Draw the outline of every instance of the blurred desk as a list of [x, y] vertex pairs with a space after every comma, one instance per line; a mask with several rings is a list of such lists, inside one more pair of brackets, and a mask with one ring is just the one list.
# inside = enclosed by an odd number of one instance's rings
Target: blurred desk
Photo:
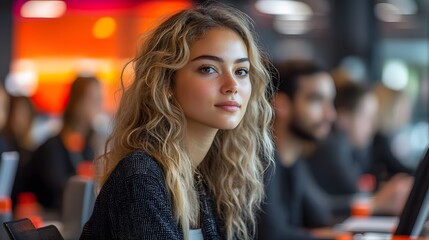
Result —
[[399, 217], [389, 217], [373, 216], [371, 217], [351, 217], [346, 220], [342, 223], [336, 226], [336, 228], [343, 232], [360, 233], [365, 233], [369, 232], [376, 233], [391, 233], [395, 230], [397, 225], [399, 221]]

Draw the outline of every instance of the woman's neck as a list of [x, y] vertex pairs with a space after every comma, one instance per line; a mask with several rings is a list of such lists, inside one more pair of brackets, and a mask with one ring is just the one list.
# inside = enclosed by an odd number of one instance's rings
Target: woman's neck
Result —
[[214, 138], [218, 130], [218, 129], [211, 128], [201, 124], [191, 121], [187, 121], [187, 130], [185, 138], [185, 146], [192, 164], [193, 168], [197, 168], [207, 154], [209, 150], [213, 143]]
[[60, 137], [64, 145], [69, 152], [82, 152], [84, 148], [86, 143], [85, 142], [86, 134], [88, 134], [84, 131], [64, 126], [60, 133]]
[[73, 124], [69, 124], [64, 126], [63, 127], [61, 131], [61, 135], [66, 134], [66, 135], [70, 133], [78, 133], [84, 136], [87, 135], [90, 130], [89, 127], [88, 127], [83, 124], [77, 124], [71, 125]]

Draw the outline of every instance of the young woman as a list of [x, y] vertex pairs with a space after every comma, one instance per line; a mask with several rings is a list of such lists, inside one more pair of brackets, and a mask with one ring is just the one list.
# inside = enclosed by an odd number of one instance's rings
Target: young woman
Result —
[[102, 112], [102, 97], [101, 84], [97, 78], [79, 76], [73, 82], [70, 88], [69, 98], [63, 116], [63, 124], [62, 128], [58, 134], [48, 139], [40, 146], [35, 150], [30, 161], [26, 167], [26, 177], [25, 190], [35, 193], [39, 201], [46, 210], [53, 213], [61, 215], [63, 192], [70, 177], [76, 175], [77, 166], [85, 160], [93, 160], [94, 156], [94, 150], [89, 141], [93, 135], [92, 123], [97, 113]]
[[263, 197], [263, 172], [271, 158], [273, 148], [269, 129], [272, 113], [268, 98], [269, 74], [266, 61], [260, 54], [253, 37], [248, 17], [239, 11], [224, 6], [210, 5], [181, 11], [165, 21], [149, 35], [134, 61], [134, 81], [125, 89], [115, 119], [113, 131], [107, 144], [109, 151], [99, 160], [104, 170], [101, 180], [102, 188], [96, 201], [92, 216], [84, 228], [81, 239], [250, 239], [255, 231], [255, 213]]

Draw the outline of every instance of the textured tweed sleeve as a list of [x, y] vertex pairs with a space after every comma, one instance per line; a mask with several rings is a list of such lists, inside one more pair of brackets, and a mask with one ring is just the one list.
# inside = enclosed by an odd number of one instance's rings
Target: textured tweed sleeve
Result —
[[116, 235], [116, 239], [156, 239], [163, 240], [182, 239], [182, 236], [172, 214], [172, 207], [169, 199], [164, 187], [159, 183], [159, 179], [149, 175], [136, 175], [127, 177], [125, 187], [121, 190], [123, 194], [117, 194], [120, 205], [113, 208], [111, 212], [111, 219], [117, 223], [113, 225]]
[[94, 207], [94, 210], [90, 219], [85, 226], [80, 240], [93, 239], [125, 239], [129, 240], [133, 239], [146, 240], [182, 240], [183, 236], [182, 232], [173, 215], [171, 200], [166, 188], [164, 176], [161, 168], [151, 157], [146, 154], [137, 152], [130, 155], [121, 161], [115, 169], [101, 190]]

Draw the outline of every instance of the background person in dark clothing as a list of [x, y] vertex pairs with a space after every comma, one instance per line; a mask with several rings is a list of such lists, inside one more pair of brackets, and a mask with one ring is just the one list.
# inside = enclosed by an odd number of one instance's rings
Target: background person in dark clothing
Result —
[[313, 175], [321, 187], [328, 193], [334, 195], [354, 194], [358, 192], [358, 182], [361, 176], [368, 171], [371, 164], [370, 153], [370, 147], [374, 129], [375, 119], [377, 111], [377, 101], [370, 88], [350, 83], [338, 88], [337, 95], [334, 102], [337, 113], [337, 117], [335, 127], [328, 137], [320, 143], [314, 152], [307, 157], [308, 164]]
[[93, 160], [94, 154], [90, 141], [92, 130], [92, 123], [96, 115], [101, 112], [102, 102], [100, 81], [93, 77], [79, 77], [71, 84], [70, 96], [63, 117], [63, 126], [59, 134], [49, 139], [35, 151], [30, 164], [29, 183], [29, 190], [35, 193], [42, 206], [57, 213], [61, 213], [62, 197], [63, 191], [69, 178], [76, 174], [76, 168], [78, 164], [85, 160]]
[[32, 152], [34, 144], [31, 137], [31, 132], [33, 121], [36, 117], [36, 113], [32, 103], [28, 97], [22, 96], [11, 96], [10, 99], [9, 111], [5, 128], [5, 133], [12, 150], [19, 151]]
[[5, 136], [12, 151], [17, 151], [19, 154], [19, 164], [16, 175], [12, 195], [12, 201], [15, 206], [17, 199], [17, 194], [20, 192], [26, 191], [25, 187], [27, 173], [32, 170], [28, 169], [34, 149], [34, 143], [32, 137], [31, 132], [36, 114], [35, 110], [31, 101], [28, 97], [22, 96], [11, 96], [10, 103], [9, 112], [5, 129]]
[[[373, 191], [372, 186], [366, 186], [362, 185], [361, 178], [366, 173], [370, 172], [372, 164], [371, 159], [371, 144], [374, 132], [375, 122], [377, 111], [377, 101], [370, 88], [358, 85], [354, 83], [349, 83], [342, 86], [337, 89], [337, 95], [334, 102], [337, 113], [337, 117], [334, 128], [329, 137], [319, 143], [316, 148], [307, 158], [311, 171], [316, 180], [323, 190], [327, 193], [334, 199], [339, 197], [346, 200], [349, 195], [349, 202], [353, 200], [354, 195], [362, 191]], [[407, 198], [412, 179], [404, 175], [398, 175], [391, 183], [376, 193], [373, 203], [373, 213], [380, 214], [397, 215], [401, 213], [403, 204]], [[339, 215], [349, 215], [349, 208], [337, 209]], [[393, 192], [397, 193], [388, 198], [383, 198]]]
[[11, 147], [7, 140], [7, 139], [5, 135], [5, 129], [4, 129], [6, 125], [8, 117], [9, 105], [10, 99], [9, 95], [2, 84], [0, 84], [0, 153], [11, 150]]
[[335, 89], [333, 81], [330, 75], [310, 62], [288, 62], [278, 66], [280, 76], [277, 93], [274, 99], [274, 107], [276, 112], [274, 126], [274, 131], [277, 154], [276, 155], [276, 167], [267, 172], [266, 199], [263, 205], [259, 227], [259, 239], [269, 240], [292, 239], [290, 240], [314, 239], [317, 234], [306, 229], [329, 226], [332, 222], [332, 216], [328, 200], [310, 174], [303, 158], [304, 146], [307, 141], [318, 141], [328, 135], [336, 114], [332, 103], [335, 95]]
[[398, 148], [395, 149], [393, 142], [400, 132], [406, 128], [410, 122], [412, 111], [412, 101], [410, 96], [404, 91], [390, 89], [381, 84], [377, 84], [374, 89], [374, 93], [377, 98], [379, 105], [379, 109], [377, 117], [375, 133], [372, 144], [372, 164], [371, 173], [375, 175], [378, 182], [387, 181], [393, 176], [398, 173], [406, 173], [411, 175], [415, 171], [415, 166], [409, 162], [409, 158], [399, 156], [398, 152]]
[[[336, 92], [333, 80], [327, 72], [322, 70], [310, 62], [291, 61], [278, 66], [280, 77], [278, 85], [278, 91], [274, 99], [275, 116], [274, 131], [277, 154], [276, 159], [277, 163], [275, 168], [268, 172], [266, 182], [266, 199], [263, 205], [259, 227], [259, 239], [269, 240], [286, 239], [297, 240], [321, 237], [335, 238], [335, 232], [328, 228], [320, 228], [334, 223], [333, 214], [344, 209], [350, 210], [352, 197], [346, 196], [333, 196], [321, 189], [308, 167], [306, 161], [310, 152], [315, 150], [308, 145], [317, 145], [329, 135], [333, 123], [336, 118], [336, 112], [334, 108], [334, 100]], [[411, 181], [395, 178], [380, 190], [370, 202], [374, 212], [391, 212], [402, 208]], [[329, 161], [328, 156], [317, 159], [323, 167], [324, 161]], [[344, 169], [332, 168], [335, 173]], [[338, 179], [336, 183], [343, 180]]]

